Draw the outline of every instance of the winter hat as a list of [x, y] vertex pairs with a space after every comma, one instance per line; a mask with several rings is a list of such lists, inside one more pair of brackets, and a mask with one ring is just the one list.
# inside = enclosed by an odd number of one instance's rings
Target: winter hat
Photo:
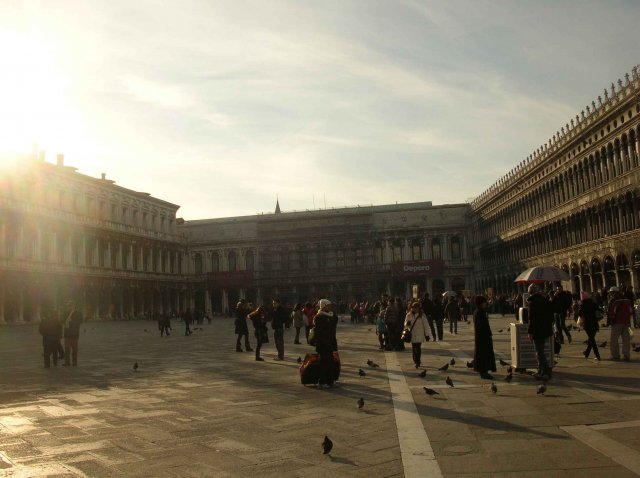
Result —
[[333, 304], [327, 299], [321, 299], [319, 302], [319, 307], [320, 309], [324, 309], [327, 305], [328, 306]]

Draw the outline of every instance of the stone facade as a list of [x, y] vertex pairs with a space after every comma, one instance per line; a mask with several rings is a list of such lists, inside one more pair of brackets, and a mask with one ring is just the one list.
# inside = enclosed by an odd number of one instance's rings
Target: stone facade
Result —
[[472, 202], [474, 213], [472, 227], [476, 290], [484, 291], [490, 288], [503, 293], [515, 290], [514, 279], [523, 269], [538, 265], [556, 265], [570, 274], [572, 291], [584, 290], [591, 291], [615, 285], [633, 286], [637, 290], [640, 280], [640, 172], [638, 139], [640, 135], [640, 79], [636, 66], [630, 75], [614, 84], [561, 129], [546, 143]]
[[64, 158], [60, 155], [56, 165], [37, 158], [23, 158], [14, 168], [3, 170], [0, 179], [0, 322], [38, 321], [44, 308], [56, 308], [69, 298], [75, 299], [87, 317], [114, 317], [137, 316], [178, 307], [188, 300], [182, 269], [186, 250], [176, 234], [176, 205], [119, 186], [104, 177], [97, 179], [80, 174], [73, 168], [64, 165]]

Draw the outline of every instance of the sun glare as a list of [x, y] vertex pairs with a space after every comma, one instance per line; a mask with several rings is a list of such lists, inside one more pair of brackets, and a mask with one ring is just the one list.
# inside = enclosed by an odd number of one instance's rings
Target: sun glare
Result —
[[[58, 152], [63, 153], [74, 151], [81, 154], [82, 149], [87, 146], [80, 116], [75, 110], [68, 99], [66, 79], [57, 68], [55, 54], [55, 43], [36, 31], [0, 30], [0, 106], [0, 162], [6, 162], [19, 155], [30, 154], [36, 144], [53, 155]], [[80, 166], [81, 161], [74, 160], [75, 166]]]

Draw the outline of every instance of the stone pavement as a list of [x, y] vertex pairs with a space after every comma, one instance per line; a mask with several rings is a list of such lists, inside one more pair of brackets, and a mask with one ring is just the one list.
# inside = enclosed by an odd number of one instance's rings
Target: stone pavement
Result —
[[[292, 345], [293, 332], [286, 332], [286, 361], [275, 362], [272, 342], [262, 349], [266, 362], [255, 362], [251, 353], [235, 353], [232, 319], [217, 319], [185, 338], [181, 323], [174, 323], [172, 336], [161, 339], [154, 322], [89, 322], [81, 330], [79, 367], [42, 368], [41, 342], [35, 326], [0, 326], [0, 477], [150, 476], [155, 477], [295, 476], [299, 477], [386, 476], [548, 477], [635, 476], [640, 472], [640, 354], [633, 354], [631, 363], [585, 360], [581, 354], [584, 333], [574, 334], [574, 344], [565, 345], [546, 396], [536, 395], [537, 383], [529, 376], [516, 374], [512, 384], [503, 383], [504, 368], [496, 374], [497, 396], [490, 393], [489, 384], [464, 366], [473, 349], [472, 326], [461, 322], [457, 337], [445, 333], [446, 342], [426, 344], [424, 358], [428, 377], [420, 378], [411, 363], [410, 351], [402, 353], [379, 352], [373, 326], [341, 323], [338, 333], [343, 369], [339, 386], [326, 391], [300, 385], [296, 358], [311, 350], [307, 345]], [[509, 360], [508, 317], [492, 316], [496, 353]], [[324, 434], [334, 441], [334, 449], [329, 457], [320, 452]], [[445, 373], [435, 370], [454, 356], [457, 362]], [[441, 392], [433, 398], [423, 393], [423, 385]], [[380, 364], [379, 370], [366, 367], [368, 357]], [[422, 470], [410, 466], [421, 461], [431, 464]], [[599, 333], [598, 341], [608, 340], [607, 328]], [[449, 374], [456, 387], [450, 388], [443, 381]], [[363, 410], [356, 409], [357, 398], [366, 400]], [[367, 377], [358, 377], [359, 367], [367, 371]]]

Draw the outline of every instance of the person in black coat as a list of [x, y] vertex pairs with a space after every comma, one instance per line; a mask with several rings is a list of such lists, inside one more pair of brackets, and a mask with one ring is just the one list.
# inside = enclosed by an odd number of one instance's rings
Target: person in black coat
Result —
[[578, 317], [588, 337], [587, 347], [583, 354], [587, 359], [592, 349], [597, 360], [600, 360], [599, 350], [595, 340], [595, 336], [599, 329], [598, 319], [596, 318], [597, 305], [588, 293], [583, 291], [581, 294], [581, 302], [578, 311]]
[[244, 336], [245, 348], [247, 352], [253, 351], [250, 345], [248, 333], [249, 335], [247, 320], [247, 315], [248, 311], [246, 301], [243, 299], [237, 303], [235, 313], [236, 318], [234, 322], [235, 328], [235, 333], [237, 334], [236, 351], [242, 353], [241, 342], [242, 337]]
[[443, 340], [443, 334], [444, 312], [444, 308], [441, 297], [435, 296], [435, 301], [433, 305], [433, 309], [432, 316], [436, 326], [438, 342]]
[[493, 376], [488, 373], [491, 371], [496, 372], [496, 365], [494, 352], [493, 348], [492, 333], [487, 312], [486, 313], [487, 299], [483, 296], [477, 296], [475, 300], [476, 308], [473, 318], [475, 347], [474, 352], [474, 370], [478, 371], [483, 379], [493, 379]]
[[192, 323], [193, 317], [190, 309], [186, 309], [183, 316], [183, 320], [185, 324], [185, 336], [191, 335], [192, 333], [191, 329], [190, 328], [190, 324]]
[[262, 306], [260, 306], [253, 311], [249, 313], [247, 317], [251, 321], [254, 328], [254, 334], [256, 339], [255, 360], [258, 361], [265, 361], [260, 355], [262, 344], [268, 342], [268, 331], [267, 327], [266, 314]]
[[319, 310], [313, 320], [315, 337], [316, 351], [319, 357], [318, 367], [320, 388], [327, 388], [332, 387], [335, 379], [333, 353], [338, 350], [336, 333], [338, 320], [337, 316], [332, 309], [333, 305], [328, 299], [321, 299], [319, 303]]
[[538, 372], [536, 375], [536, 379], [548, 380], [551, 376], [551, 368], [545, 355], [545, 344], [553, 334], [553, 326], [554, 316], [553, 307], [550, 301], [542, 295], [540, 287], [536, 284], [531, 284], [528, 289], [530, 296], [528, 299], [529, 311], [529, 320], [528, 331], [529, 339], [533, 342], [536, 353], [538, 364]]
[[269, 318], [273, 331], [275, 345], [278, 353], [276, 360], [284, 360], [284, 328], [288, 325], [289, 315], [286, 309], [282, 306], [280, 301], [277, 297], [272, 300], [272, 310], [270, 311]]
[[64, 320], [63, 332], [64, 336], [65, 348], [64, 366], [69, 366], [71, 360], [71, 365], [77, 366], [78, 350], [79, 333], [83, 318], [81, 312], [76, 309], [75, 301], [71, 300], [67, 302], [67, 309], [63, 316]]
[[42, 320], [39, 326], [39, 331], [42, 336], [44, 363], [44, 368], [50, 368], [51, 358], [52, 357], [54, 366], [57, 366], [58, 360], [58, 348], [62, 334], [62, 327], [60, 322], [53, 311], [45, 310], [43, 314]]
[[436, 330], [434, 324], [434, 304], [429, 297], [429, 293], [425, 293], [423, 297], [421, 305], [422, 305], [422, 309], [426, 316], [431, 331], [431, 335], [435, 341], [437, 338]]

